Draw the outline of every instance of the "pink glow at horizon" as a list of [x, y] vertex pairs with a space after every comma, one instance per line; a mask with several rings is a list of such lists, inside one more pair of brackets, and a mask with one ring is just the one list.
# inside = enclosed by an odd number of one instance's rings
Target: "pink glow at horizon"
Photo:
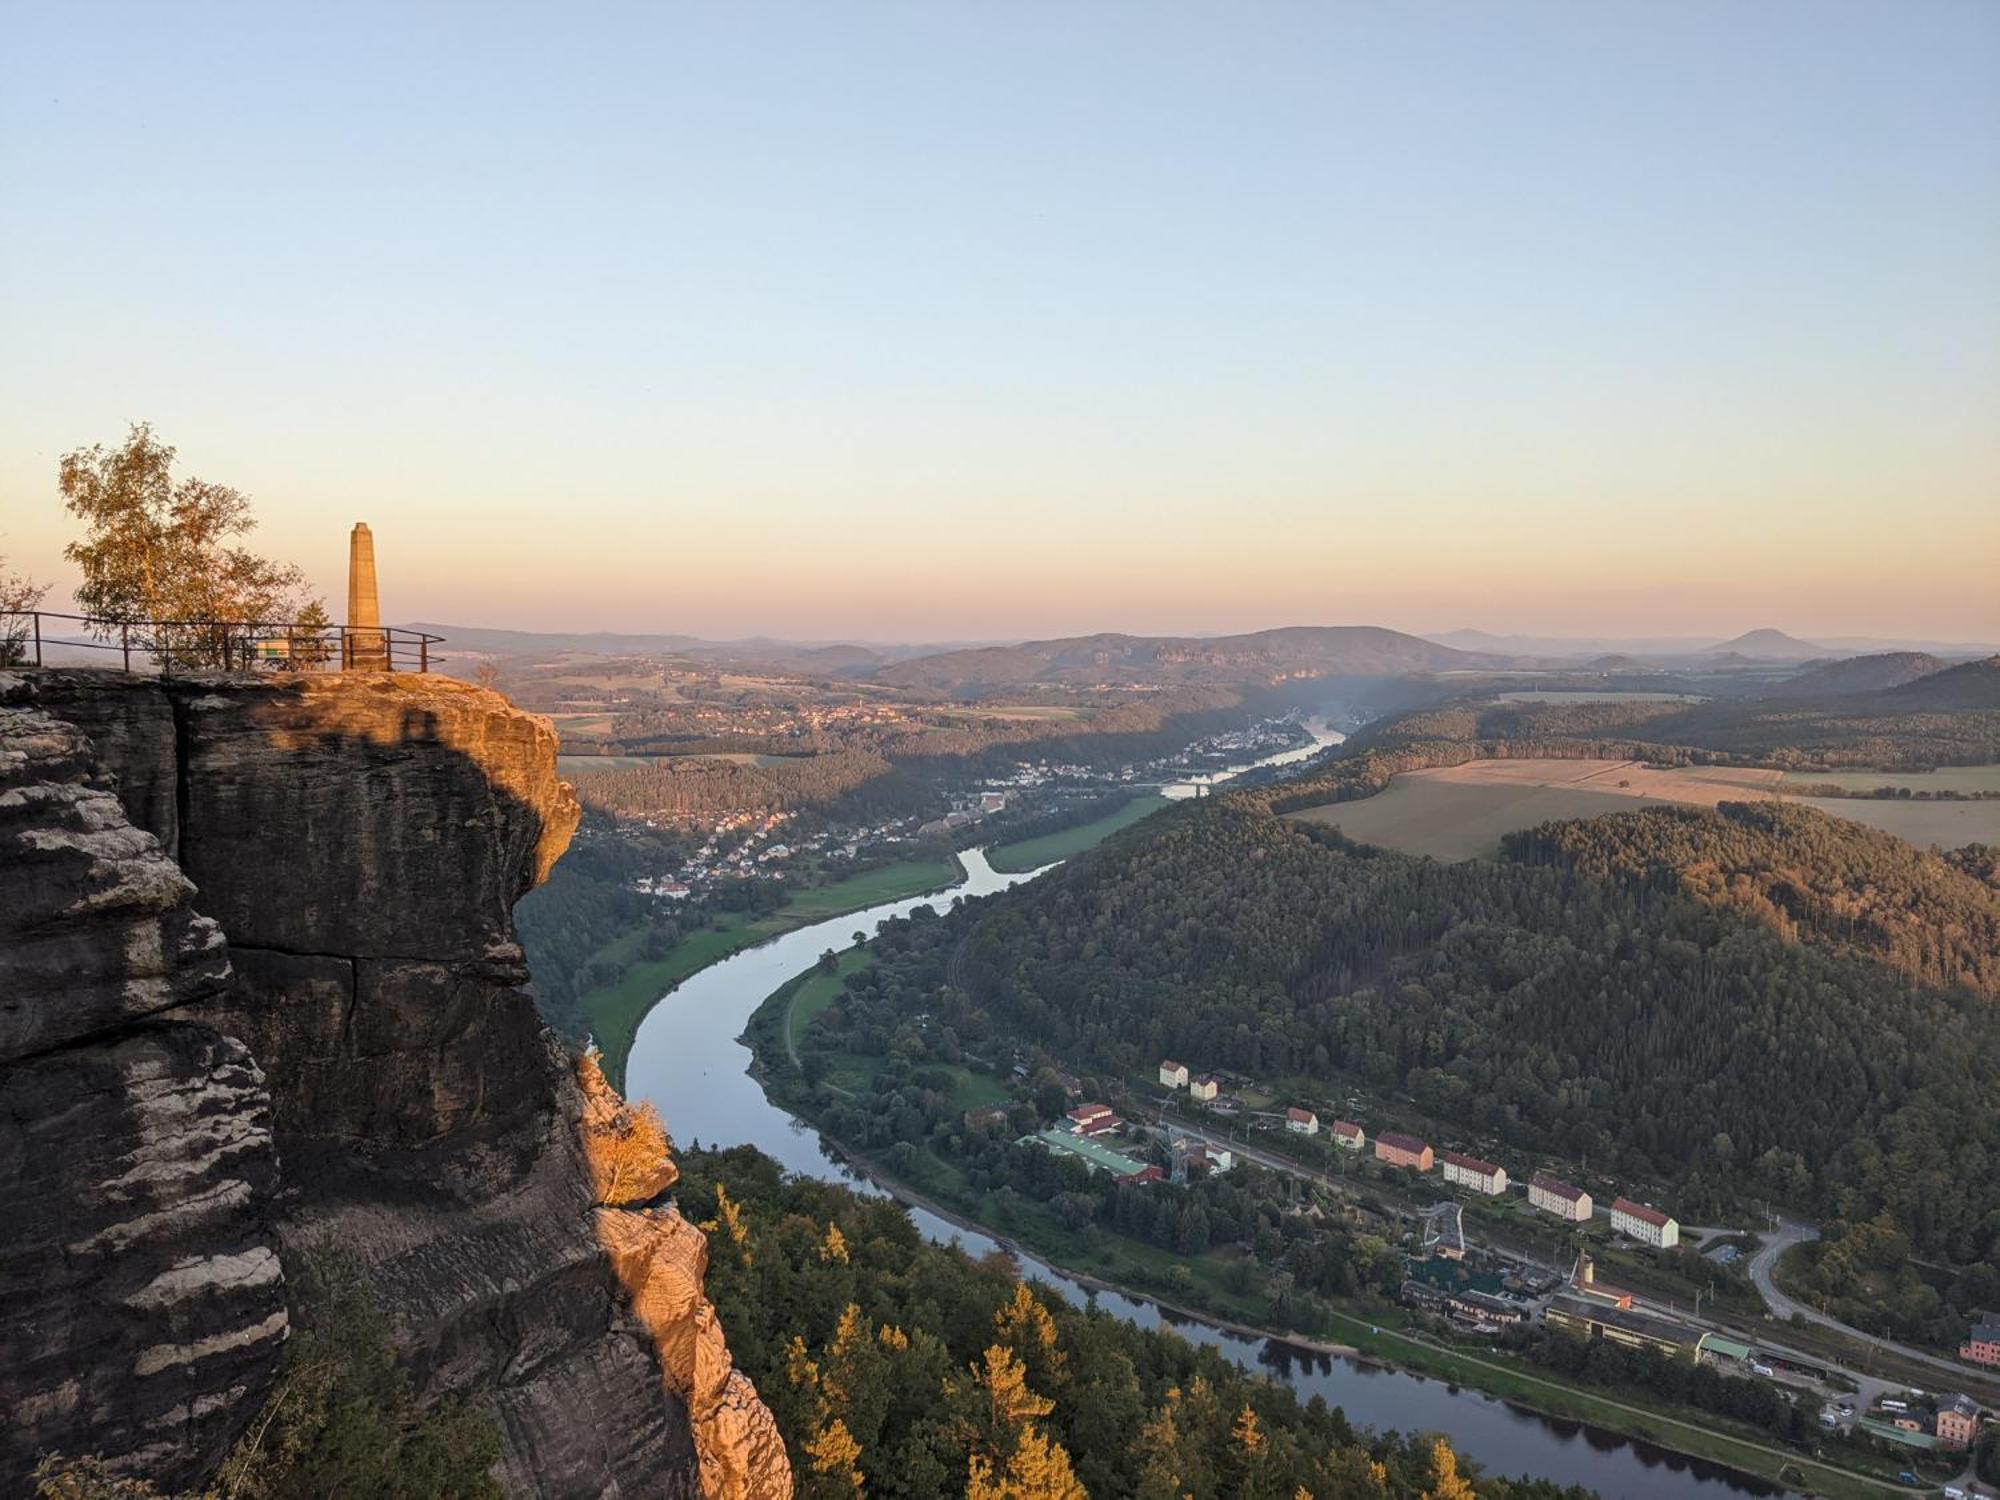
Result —
[[299, 564], [338, 602], [350, 523], [376, 529], [384, 618], [500, 627], [927, 642], [1117, 631], [1210, 634], [1308, 622], [1563, 635], [1724, 637], [1768, 625], [1800, 635], [2000, 643], [2000, 8], [1981, 0], [1732, 3], [1266, 4], [1241, 12], [1118, 0], [1075, 6], [719, 4], [461, 8], [386, 4], [182, 6], [104, 3], [17, 7], [0, 63], [0, 555], [67, 594], [57, 457], [150, 420], [189, 473], [244, 489], [264, 521], [251, 545]]

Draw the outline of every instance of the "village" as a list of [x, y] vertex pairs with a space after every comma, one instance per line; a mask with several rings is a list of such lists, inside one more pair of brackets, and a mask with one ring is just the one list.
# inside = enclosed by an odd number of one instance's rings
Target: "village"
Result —
[[[1967, 1453], [1996, 1415], [1963, 1391], [1918, 1389], [1854, 1373], [1771, 1340], [1738, 1336], [1695, 1315], [1600, 1277], [1595, 1255], [1578, 1249], [1566, 1265], [1554, 1265], [1506, 1245], [1473, 1243], [1465, 1230], [1465, 1200], [1497, 1200], [1513, 1195], [1536, 1213], [1571, 1227], [1592, 1225], [1642, 1252], [1668, 1252], [1683, 1244], [1683, 1226], [1673, 1213], [1619, 1193], [1603, 1206], [1583, 1187], [1541, 1169], [1518, 1182], [1503, 1165], [1389, 1129], [1373, 1135], [1353, 1119], [1324, 1120], [1309, 1106], [1252, 1109], [1243, 1096], [1250, 1081], [1194, 1071], [1176, 1059], [1158, 1064], [1159, 1105], [1178, 1100], [1237, 1129], [1327, 1142], [1344, 1155], [1414, 1185], [1433, 1174], [1454, 1196], [1414, 1207], [1400, 1300], [1413, 1312], [1462, 1337], [1489, 1337], [1536, 1321], [1584, 1340], [1648, 1350], [1772, 1382], [1796, 1403], [1817, 1403], [1819, 1427], [1829, 1433], [1872, 1440], [1887, 1450], [1940, 1457]], [[1129, 1121], [1104, 1102], [1078, 1102], [1061, 1121], [1018, 1141], [1078, 1161], [1129, 1186], [1229, 1171], [1242, 1159], [1333, 1187], [1337, 1181], [1274, 1149], [1227, 1143], [1191, 1119], [1158, 1107], [1154, 1122]], [[2000, 1314], [1986, 1313], [1959, 1353], [1970, 1364], [2000, 1368]], [[1738, 1234], [1713, 1227], [1698, 1233], [1719, 1245], [1706, 1253], [1723, 1265], [1739, 1259]], [[1984, 1493], [1975, 1487], [1951, 1485], [1945, 1495], [1963, 1498]], [[1081, 1083], [1065, 1073], [1062, 1081], [1074, 1093]], [[1004, 1106], [979, 1112], [1003, 1119]]]

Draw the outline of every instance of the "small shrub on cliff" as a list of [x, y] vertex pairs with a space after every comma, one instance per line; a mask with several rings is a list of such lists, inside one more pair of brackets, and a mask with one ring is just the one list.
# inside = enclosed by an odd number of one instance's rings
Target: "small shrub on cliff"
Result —
[[500, 1500], [502, 1491], [489, 1472], [499, 1455], [498, 1435], [488, 1418], [454, 1398], [427, 1408], [419, 1403], [389, 1341], [387, 1324], [369, 1299], [359, 1268], [341, 1256], [323, 1255], [310, 1261], [295, 1282], [299, 1301], [280, 1385], [217, 1475], [216, 1486], [224, 1500], [320, 1500], [332, 1496], [364, 1496], [376, 1500]]
[[586, 1098], [582, 1125], [584, 1152], [597, 1203], [614, 1206], [642, 1203], [657, 1197], [678, 1178], [670, 1159], [671, 1145], [657, 1108], [649, 1101], [631, 1107], [610, 1086], [602, 1073], [601, 1056], [593, 1047], [578, 1061], [578, 1078]]

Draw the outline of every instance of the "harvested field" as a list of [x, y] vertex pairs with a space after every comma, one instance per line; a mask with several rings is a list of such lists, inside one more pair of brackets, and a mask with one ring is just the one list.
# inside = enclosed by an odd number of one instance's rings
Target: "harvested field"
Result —
[[1832, 785], [1856, 792], [1869, 792], [1879, 787], [1891, 786], [1935, 793], [2000, 793], [2000, 765], [1951, 766], [1922, 772], [1872, 771], [1795, 771], [1785, 773], [1783, 787], [1787, 792], [1815, 785]]
[[1855, 798], [1818, 799], [1793, 799], [1833, 816], [1846, 818], [1883, 830], [1920, 847], [1956, 848], [1971, 843], [2000, 844], [2000, 800], [1922, 802]]
[[1705, 806], [1768, 795], [1781, 773], [1754, 769], [1696, 767], [1655, 770], [1635, 761], [1538, 759], [1484, 761], [1400, 775], [1382, 792], [1369, 798], [1303, 810], [1289, 816], [1334, 827], [1356, 841], [1448, 860], [1493, 856], [1505, 834], [1552, 820], [1599, 816], [1664, 801]]
[[[1754, 768], [1702, 767], [1651, 769], [1636, 761], [1516, 759], [1477, 761], [1461, 766], [1405, 773], [1374, 797], [1302, 810], [1289, 816], [1337, 828], [1356, 841], [1447, 860], [1494, 856], [1503, 835], [1551, 820], [1599, 816], [1662, 802], [1704, 806], [1780, 794], [1784, 773]], [[1928, 802], [1850, 798], [1800, 800], [1817, 810], [1879, 828], [1919, 846], [1957, 847], [1972, 842], [2000, 842], [2000, 801]]]

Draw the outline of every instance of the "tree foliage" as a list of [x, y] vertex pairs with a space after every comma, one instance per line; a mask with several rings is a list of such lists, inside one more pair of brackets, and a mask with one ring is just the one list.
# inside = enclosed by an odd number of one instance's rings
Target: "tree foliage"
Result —
[[134, 637], [147, 648], [191, 665], [220, 665], [225, 634], [212, 623], [278, 623], [294, 621], [310, 602], [303, 574], [296, 566], [266, 560], [234, 542], [256, 525], [249, 498], [229, 487], [173, 473], [175, 450], [159, 441], [148, 424], [134, 424], [122, 446], [79, 448], [61, 458], [58, 484], [66, 506], [86, 526], [84, 539], [69, 544], [64, 554], [83, 571], [75, 596], [84, 612], [100, 621], [99, 634], [109, 637], [118, 622], [181, 622]]
[[[802, 1497], [971, 1495], [1041, 1500], [1087, 1496], [1275, 1500], [1423, 1496], [1448, 1476], [1462, 1484], [1470, 1466], [1455, 1454], [1441, 1462], [1436, 1439], [1360, 1433], [1319, 1398], [1302, 1406], [1291, 1393], [1169, 1333], [1144, 1330], [1108, 1312], [1071, 1306], [1043, 1287], [1024, 1284], [1002, 1256], [982, 1261], [925, 1241], [900, 1207], [828, 1184], [784, 1176], [777, 1164], [748, 1147], [682, 1155], [681, 1202], [698, 1215], [725, 1198], [736, 1207], [748, 1254], [717, 1256], [706, 1283], [738, 1364], [755, 1379], [794, 1455]], [[1556, 1500], [1583, 1495], [1542, 1482], [1478, 1478], [1477, 1493], [1489, 1500]], [[844, 1256], [824, 1255], [829, 1228], [837, 1228]]]
[[[1976, 963], [1950, 936], [1903, 937], [1912, 965], [1859, 961], [1632, 870], [1646, 858], [1618, 859], [1606, 878], [1567, 860], [1441, 863], [1370, 851], [1226, 798], [1154, 818], [1144, 830], [966, 915], [959, 984], [997, 1030], [1071, 1062], [1131, 1077], [1168, 1055], [1255, 1075], [1338, 1081], [1409, 1096], [1424, 1113], [1453, 1127], [1639, 1180], [1672, 1182], [1686, 1217], [1761, 1196], [1828, 1219], [1863, 1220], [1886, 1212], [1922, 1252], [1967, 1265], [2000, 1255], [2000, 1112], [1992, 1109], [1992, 1079], [2000, 1074], [2000, 1008], [1962, 987], [1940, 988], [1908, 973]], [[1933, 911], [1918, 900], [1913, 919], [1947, 925], [1972, 888], [1923, 863], [1883, 868], [1881, 909], [1893, 904], [1899, 869], [1949, 898]], [[1685, 826], [1616, 816], [1578, 835], [1586, 845]], [[1807, 816], [1784, 838], [1844, 838]], [[1567, 837], [1545, 831], [1519, 846], [1523, 854]], [[1855, 877], [1827, 874], [1829, 892]]]

